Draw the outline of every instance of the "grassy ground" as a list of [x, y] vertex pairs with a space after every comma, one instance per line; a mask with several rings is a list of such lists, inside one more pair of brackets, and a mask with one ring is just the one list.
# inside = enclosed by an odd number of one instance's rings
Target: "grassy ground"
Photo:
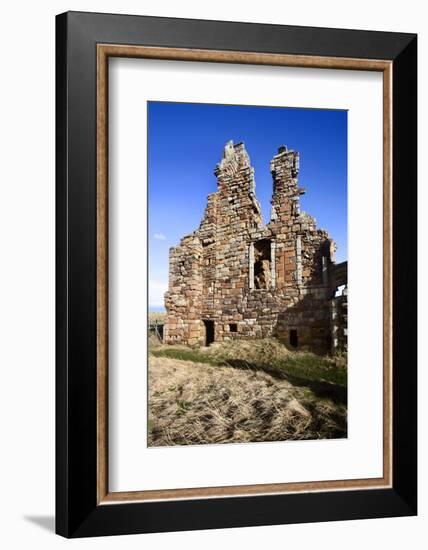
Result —
[[164, 323], [166, 319], [166, 313], [162, 312], [149, 312], [149, 322], [150, 324], [159, 323]]
[[273, 339], [253, 341], [232, 341], [219, 344], [213, 344], [208, 347], [192, 349], [184, 346], [173, 347], [169, 346], [163, 346], [152, 350], [152, 354], [157, 357], [166, 357], [195, 362], [216, 365], [226, 365], [265, 371], [279, 377], [291, 376], [309, 380], [327, 382], [345, 387], [347, 382], [346, 358], [341, 356], [335, 357], [322, 357], [308, 352], [291, 352], [280, 343]]
[[346, 389], [346, 358], [326, 358], [307, 353], [291, 352], [274, 339], [248, 342], [232, 342], [212, 345], [208, 348], [192, 349], [184, 347], [159, 346], [151, 349], [149, 362], [149, 446], [268, 441], [306, 439], [337, 438], [346, 437], [347, 424]]

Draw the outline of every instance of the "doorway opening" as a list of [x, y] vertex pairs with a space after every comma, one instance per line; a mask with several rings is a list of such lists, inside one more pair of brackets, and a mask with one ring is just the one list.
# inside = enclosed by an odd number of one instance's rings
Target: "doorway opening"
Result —
[[291, 347], [297, 348], [298, 346], [298, 339], [297, 330], [293, 329], [292, 328], [289, 332], [289, 343]]
[[205, 346], [209, 346], [210, 344], [214, 342], [214, 321], [208, 320], [203, 320], [204, 325], [205, 329]]

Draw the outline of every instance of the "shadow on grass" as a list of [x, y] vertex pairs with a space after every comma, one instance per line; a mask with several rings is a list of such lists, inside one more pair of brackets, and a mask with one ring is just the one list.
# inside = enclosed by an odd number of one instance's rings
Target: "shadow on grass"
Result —
[[[319, 362], [311, 358], [302, 358], [286, 361], [274, 362], [270, 364], [252, 363], [244, 359], [215, 358], [196, 350], [178, 349], [171, 348], [150, 351], [155, 357], [166, 357], [180, 360], [203, 363], [213, 366], [220, 366], [254, 371], [265, 372], [278, 380], [286, 380], [295, 386], [305, 387], [311, 390], [314, 395], [321, 398], [328, 398], [337, 403], [347, 405], [347, 395], [346, 372], [341, 369], [336, 369], [335, 372], [324, 370], [319, 366]], [[333, 380], [326, 380], [329, 376]]]
[[221, 365], [224, 366], [229, 366], [233, 368], [266, 372], [275, 378], [279, 379], [286, 380], [295, 386], [305, 387], [311, 390], [317, 396], [323, 398], [328, 398], [337, 403], [347, 405], [347, 387], [322, 380], [315, 380], [294, 375], [284, 371], [281, 367], [262, 365], [262, 366], [249, 363], [245, 361], [229, 359]]

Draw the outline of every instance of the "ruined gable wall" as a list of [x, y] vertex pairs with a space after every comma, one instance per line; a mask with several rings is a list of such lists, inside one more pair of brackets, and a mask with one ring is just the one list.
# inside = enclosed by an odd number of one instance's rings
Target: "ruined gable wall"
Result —
[[261, 211], [255, 195], [254, 172], [243, 144], [234, 145], [228, 142], [225, 149], [224, 157], [217, 167], [215, 172], [218, 183], [217, 201], [216, 246], [216, 268], [214, 295], [214, 308], [211, 317], [216, 320], [216, 340], [221, 340], [230, 333], [229, 324], [237, 324], [241, 329], [241, 324], [244, 319], [244, 298], [248, 281], [249, 269], [248, 242], [250, 232], [261, 225]]
[[282, 146], [271, 163], [271, 170], [273, 178], [272, 218], [269, 226], [276, 237], [277, 287], [279, 295], [286, 296], [290, 301], [280, 298], [281, 306], [274, 332], [279, 337], [287, 341], [291, 330], [297, 330], [299, 345], [321, 349], [329, 346], [330, 324], [330, 291], [328, 277], [328, 271], [333, 259], [331, 255], [332, 242], [327, 233], [317, 229], [315, 219], [300, 210], [300, 197], [305, 191], [298, 186], [299, 154]]
[[235, 323], [242, 320], [242, 306], [245, 283], [248, 277], [248, 239], [249, 231], [261, 223], [261, 211], [254, 193], [254, 172], [243, 144], [234, 145], [230, 142], [225, 148], [224, 157], [215, 170], [218, 183], [218, 191], [209, 196], [206, 210], [199, 229], [181, 241], [180, 246], [170, 249], [170, 276], [169, 287], [166, 297], [167, 317], [165, 335], [165, 342], [172, 343], [203, 344], [205, 340], [204, 320], [215, 320], [215, 340], [221, 340], [226, 332], [230, 332], [229, 323]]
[[[290, 330], [297, 330], [299, 345], [322, 349], [327, 346], [331, 329], [330, 306], [329, 268], [332, 262], [333, 243], [325, 231], [317, 229], [314, 219], [300, 210], [300, 195], [305, 191], [298, 187], [299, 154], [282, 146], [272, 160], [273, 191], [271, 220], [265, 227], [262, 223], [260, 207], [255, 196], [254, 172], [243, 144], [234, 145], [230, 141], [226, 146], [223, 158], [215, 170], [219, 190], [209, 196], [206, 210], [199, 229], [181, 241], [179, 246], [171, 249], [169, 290], [166, 296], [167, 318], [165, 334], [165, 343], [205, 344], [205, 320], [215, 321], [215, 341], [233, 338], [259, 338], [274, 335], [289, 343]], [[268, 271], [262, 272], [266, 287], [257, 288], [257, 277], [254, 272], [258, 255], [264, 255], [270, 247], [270, 260], [263, 260], [262, 265], [269, 265]]]

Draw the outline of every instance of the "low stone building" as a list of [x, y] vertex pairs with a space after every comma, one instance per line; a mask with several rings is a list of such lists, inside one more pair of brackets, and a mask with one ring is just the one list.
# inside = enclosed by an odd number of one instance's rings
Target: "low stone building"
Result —
[[270, 223], [263, 224], [260, 206], [255, 194], [254, 171], [243, 143], [227, 142], [223, 156], [215, 171], [219, 190], [209, 195], [204, 216], [199, 228], [190, 235], [183, 237], [179, 245], [170, 249], [169, 286], [165, 299], [167, 314], [164, 330], [164, 341], [169, 344], [208, 345], [212, 342], [230, 339], [248, 339], [275, 336], [289, 346], [299, 348], [303, 347], [322, 352], [346, 348], [347, 306], [347, 265], [334, 263], [335, 244], [325, 230], [317, 229], [315, 219], [300, 210], [300, 197], [305, 191], [298, 186], [299, 154], [282, 145], [270, 163], [273, 182], [272, 208]]

